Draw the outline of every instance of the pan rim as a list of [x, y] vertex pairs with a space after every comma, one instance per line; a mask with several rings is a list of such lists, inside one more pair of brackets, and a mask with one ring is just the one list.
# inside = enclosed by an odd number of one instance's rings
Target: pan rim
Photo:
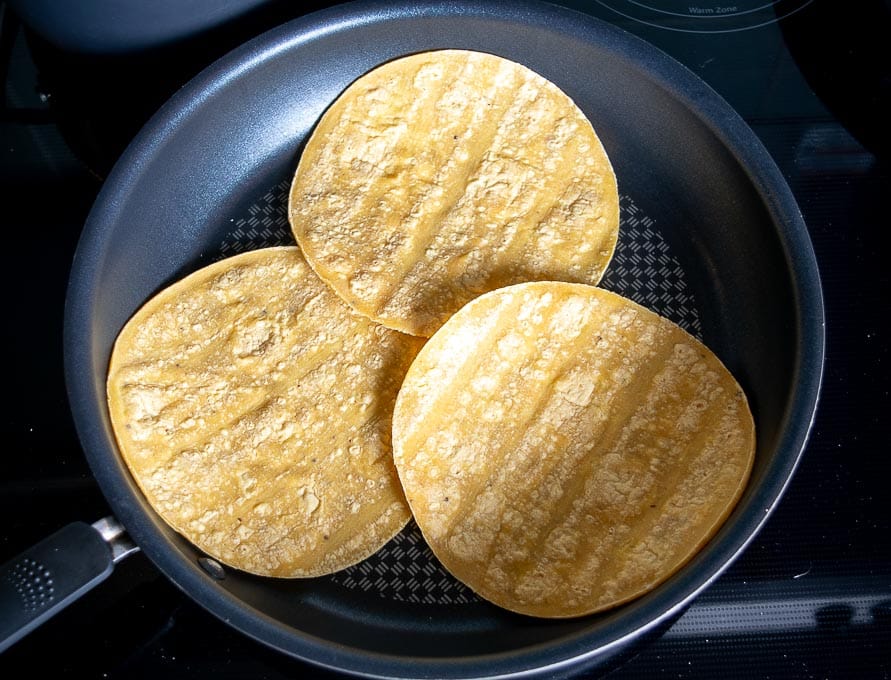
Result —
[[[65, 307], [65, 376], [76, 428], [92, 470], [119, 520], [164, 575], [210, 612], [252, 638], [292, 656], [334, 670], [373, 677], [517, 677], [590, 664], [677, 615], [704, 589], [717, 579], [755, 537], [783, 495], [803, 454], [817, 410], [825, 353], [825, 315], [816, 258], [799, 208], [779, 169], [752, 130], [718, 94], [685, 67], [650, 44], [607, 23], [568, 9], [530, 2], [511, 3], [438, 1], [420, 5], [402, 0], [396, 3], [360, 2], [342, 5], [295, 19], [252, 40], [208, 67], [167, 102], [132, 142], [105, 182], [87, 221], [73, 261]], [[319, 639], [296, 630], [255, 609], [209, 579], [202, 570], [166, 545], [168, 530], [145, 509], [142, 499], [135, 495], [120, 464], [110, 466], [95, 412], [89, 407], [97, 388], [90, 367], [90, 316], [82, 292], [96, 285], [95, 263], [102, 248], [104, 235], [117, 220], [121, 199], [169, 133], [213, 94], [260, 64], [300, 44], [365, 24], [409, 16], [492, 18], [535, 25], [587, 42], [594, 39], [634, 65], [679, 101], [722, 141], [742, 168], [746, 170], [775, 223], [794, 289], [799, 335], [794, 373], [795, 387], [783, 419], [783, 433], [777, 449], [787, 452], [772, 459], [769, 479], [756, 490], [750, 505], [764, 511], [736, 518], [734, 539], [713, 543], [697, 558], [698, 569], [686, 567], [670, 588], [624, 617], [611, 636], [585, 630], [533, 647], [474, 657], [425, 659], [370, 652]]]

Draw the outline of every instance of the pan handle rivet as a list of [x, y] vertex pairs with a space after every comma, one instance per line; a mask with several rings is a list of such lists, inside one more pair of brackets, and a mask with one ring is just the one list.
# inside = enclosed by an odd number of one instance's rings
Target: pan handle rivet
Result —
[[221, 580], [225, 578], [225, 571], [222, 565], [214, 559], [207, 557], [199, 557], [197, 561], [200, 566], [213, 578], [217, 580]]

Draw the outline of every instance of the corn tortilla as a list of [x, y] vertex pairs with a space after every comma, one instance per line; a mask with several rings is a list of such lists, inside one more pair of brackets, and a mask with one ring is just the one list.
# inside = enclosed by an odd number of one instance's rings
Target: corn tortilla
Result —
[[295, 237], [315, 271], [352, 307], [386, 326], [415, 335], [428, 336], [465, 303], [484, 292], [527, 280], [557, 280], [595, 284], [600, 280], [615, 249], [619, 222], [617, 180], [605, 151], [589, 120], [572, 100], [554, 84], [524, 66], [490, 54], [460, 50], [442, 50], [413, 55], [384, 64], [353, 82], [324, 114], [301, 156], [289, 196], [289, 220]]
[[405, 525], [410, 516], [391, 459], [391, 422], [393, 403], [403, 376], [420, 345], [419, 340], [384, 328], [351, 310], [316, 277], [295, 246], [251, 251], [207, 266], [160, 292], [138, 311], [120, 333], [112, 353], [107, 384], [109, 411], [121, 454], [151, 505], [166, 522], [206, 553], [228, 565], [255, 574], [282, 577], [318, 576], [349, 566], [375, 552]]
[[675, 324], [612, 292], [581, 284], [542, 282], [515, 285], [485, 295], [466, 305], [431, 338], [412, 364], [397, 399], [394, 415], [394, 458], [412, 513], [435, 555], [452, 574], [486, 599], [512, 611], [543, 617], [572, 617], [610, 608], [639, 596], [664, 581], [702, 547], [731, 512], [747, 482], [755, 451], [754, 424], [743, 390], [714, 354]]

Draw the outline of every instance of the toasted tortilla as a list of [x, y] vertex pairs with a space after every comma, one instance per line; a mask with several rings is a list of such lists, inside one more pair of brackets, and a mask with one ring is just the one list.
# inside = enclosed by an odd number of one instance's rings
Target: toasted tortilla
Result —
[[157, 294], [136, 313], [119, 334], [112, 353], [107, 384], [109, 411], [122, 457], [154, 510], [171, 526], [207, 554], [228, 565], [255, 574], [282, 577], [318, 576], [349, 566], [375, 552], [406, 524], [409, 515], [391, 457], [391, 418], [396, 392], [421, 342], [374, 323], [347, 307], [309, 268], [296, 246], [250, 251], [203, 268]]
[[618, 295], [592, 286], [540, 281], [512, 286], [482, 296], [462, 308], [431, 338], [413, 363], [398, 396], [394, 414], [394, 458], [412, 513], [435, 555], [452, 574], [486, 599], [512, 611], [543, 617], [573, 617], [610, 608], [646, 593], [674, 573], [706, 543], [730, 513], [746, 485], [755, 452], [755, 427], [743, 390], [722, 363], [704, 345], [671, 322]]
[[324, 114], [301, 156], [289, 195], [289, 220], [296, 239], [314, 270], [352, 307], [386, 326], [414, 335], [429, 336], [465, 303], [484, 292], [526, 280], [556, 280], [597, 284], [614, 253], [620, 223], [616, 176], [599, 138], [580, 108], [554, 84], [520, 64], [489, 54], [456, 49], [419, 53], [384, 64], [353, 82]]

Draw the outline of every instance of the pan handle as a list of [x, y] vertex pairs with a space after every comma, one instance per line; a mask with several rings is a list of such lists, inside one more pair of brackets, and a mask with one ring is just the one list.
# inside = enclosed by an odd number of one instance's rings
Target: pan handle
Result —
[[0, 653], [108, 577], [116, 563], [138, 549], [127, 536], [122, 526], [112, 517], [106, 517], [91, 525], [81, 522], [71, 523], [6, 563], [0, 567]]

